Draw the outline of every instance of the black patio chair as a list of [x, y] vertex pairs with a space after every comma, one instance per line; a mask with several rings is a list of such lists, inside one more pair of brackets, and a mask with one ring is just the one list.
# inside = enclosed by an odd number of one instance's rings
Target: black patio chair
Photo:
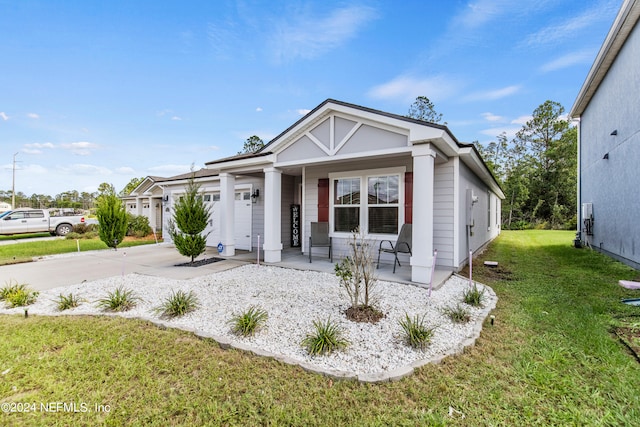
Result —
[[[398, 258], [398, 253], [407, 253], [412, 256], [411, 248], [412, 244], [412, 224], [403, 224], [395, 244], [395, 246], [391, 240], [384, 240], [380, 242], [377, 263], [377, 268], [379, 268], [380, 256], [382, 252], [394, 254], [394, 263], [393, 272], [395, 275], [396, 265], [401, 266], [400, 262]], [[388, 243], [388, 247], [383, 247], [384, 243]]]

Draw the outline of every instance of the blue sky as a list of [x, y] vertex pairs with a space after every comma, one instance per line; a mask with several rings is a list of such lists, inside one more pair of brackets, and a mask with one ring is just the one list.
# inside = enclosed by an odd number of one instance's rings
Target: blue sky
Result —
[[489, 142], [503, 131], [513, 136], [535, 108], [549, 98], [569, 110], [623, 0], [331, 1], [61, 1], [0, 0], [0, 190], [11, 190], [13, 153], [17, 153], [16, 192], [54, 195], [68, 190], [95, 191], [101, 182], [110, 182], [120, 191], [132, 177], [152, 175], [167, 176], [188, 172], [192, 163], [198, 169], [207, 161], [236, 154], [249, 136], [256, 134], [266, 143], [328, 97], [404, 116], [417, 96], [429, 96], [455, 136], [462, 142]]

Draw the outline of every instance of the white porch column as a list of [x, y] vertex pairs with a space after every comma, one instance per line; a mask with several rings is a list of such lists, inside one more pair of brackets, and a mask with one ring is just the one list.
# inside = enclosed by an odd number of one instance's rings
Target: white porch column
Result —
[[155, 204], [158, 201], [154, 201], [153, 197], [149, 195], [148, 199], [149, 209], [148, 217], [149, 221], [149, 224], [155, 232], [156, 230], [156, 211]]
[[264, 255], [264, 261], [270, 263], [281, 262], [281, 253], [283, 246], [281, 240], [281, 171], [275, 168], [264, 168], [265, 178], [265, 191], [264, 214], [264, 243], [263, 247]]
[[415, 145], [412, 150], [413, 162], [413, 220], [412, 257], [410, 258], [412, 281], [420, 283], [430, 283], [433, 256], [433, 210], [434, 188], [434, 169], [435, 153], [431, 148], [430, 144]]
[[228, 173], [219, 173], [220, 181], [220, 224], [214, 226], [219, 226], [222, 243], [224, 247], [223, 251], [221, 255], [226, 256], [235, 256], [235, 215], [234, 211], [235, 203], [235, 176]]

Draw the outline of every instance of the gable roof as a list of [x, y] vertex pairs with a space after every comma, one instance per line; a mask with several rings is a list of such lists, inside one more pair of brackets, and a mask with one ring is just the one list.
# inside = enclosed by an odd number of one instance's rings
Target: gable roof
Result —
[[446, 156], [460, 156], [461, 160], [468, 166], [500, 197], [504, 196], [499, 184], [488, 168], [474, 145], [460, 143], [446, 126], [369, 108], [333, 99], [327, 99], [274, 138], [263, 147], [255, 153], [242, 154], [215, 160], [204, 164], [216, 171], [260, 167], [276, 161], [278, 153], [292, 141], [302, 135], [313, 125], [321, 122], [331, 114], [338, 114], [357, 117], [370, 121], [382, 123], [393, 128], [406, 130], [411, 139], [412, 144], [430, 142]]
[[595, 93], [607, 74], [621, 49], [637, 23], [640, 16], [640, 0], [625, 0], [608, 34], [603, 43], [570, 111], [569, 117], [578, 117], [583, 114]]

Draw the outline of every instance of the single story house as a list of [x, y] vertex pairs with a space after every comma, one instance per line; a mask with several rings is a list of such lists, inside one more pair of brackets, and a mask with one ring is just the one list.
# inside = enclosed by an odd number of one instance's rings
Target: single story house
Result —
[[635, 268], [640, 268], [640, 205], [638, 201], [640, 150], [640, 36], [640, 0], [625, 0], [591, 68], [570, 112], [571, 117], [578, 120], [578, 230], [582, 242]]
[[[467, 263], [469, 252], [481, 248], [500, 233], [502, 190], [473, 145], [459, 143], [447, 127], [339, 101], [328, 99], [280, 134], [257, 152], [207, 162], [204, 169], [195, 172], [195, 179], [200, 184], [204, 199], [212, 207], [208, 245], [222, 244], [224, 256], [233, 256], [236, 250], [256, 250], [259, 241], [266, 263], [281, 262], [283, 249], [308, 253], [308, 238], [313, 221], [328, 223], [335, 257], [349, 254], [351, 231], [358, 226], [372, 241], [395, 240], [403, 224], [412, 224], [412, 254], [406, 258], [410, 265], [412, 282], [429, 283], [435, 249], [438, 268], [456, 271]], [[163, 237], [168, 240], [167, 225], [175, 202], [180, 196], [191, 173], [169, 178], [147, 177], [125, 200], [129, 211], [150, 216], [151, 224], [162, 225]], [[382, 262], [393, 263], [394, 257], [387, 255]]]

